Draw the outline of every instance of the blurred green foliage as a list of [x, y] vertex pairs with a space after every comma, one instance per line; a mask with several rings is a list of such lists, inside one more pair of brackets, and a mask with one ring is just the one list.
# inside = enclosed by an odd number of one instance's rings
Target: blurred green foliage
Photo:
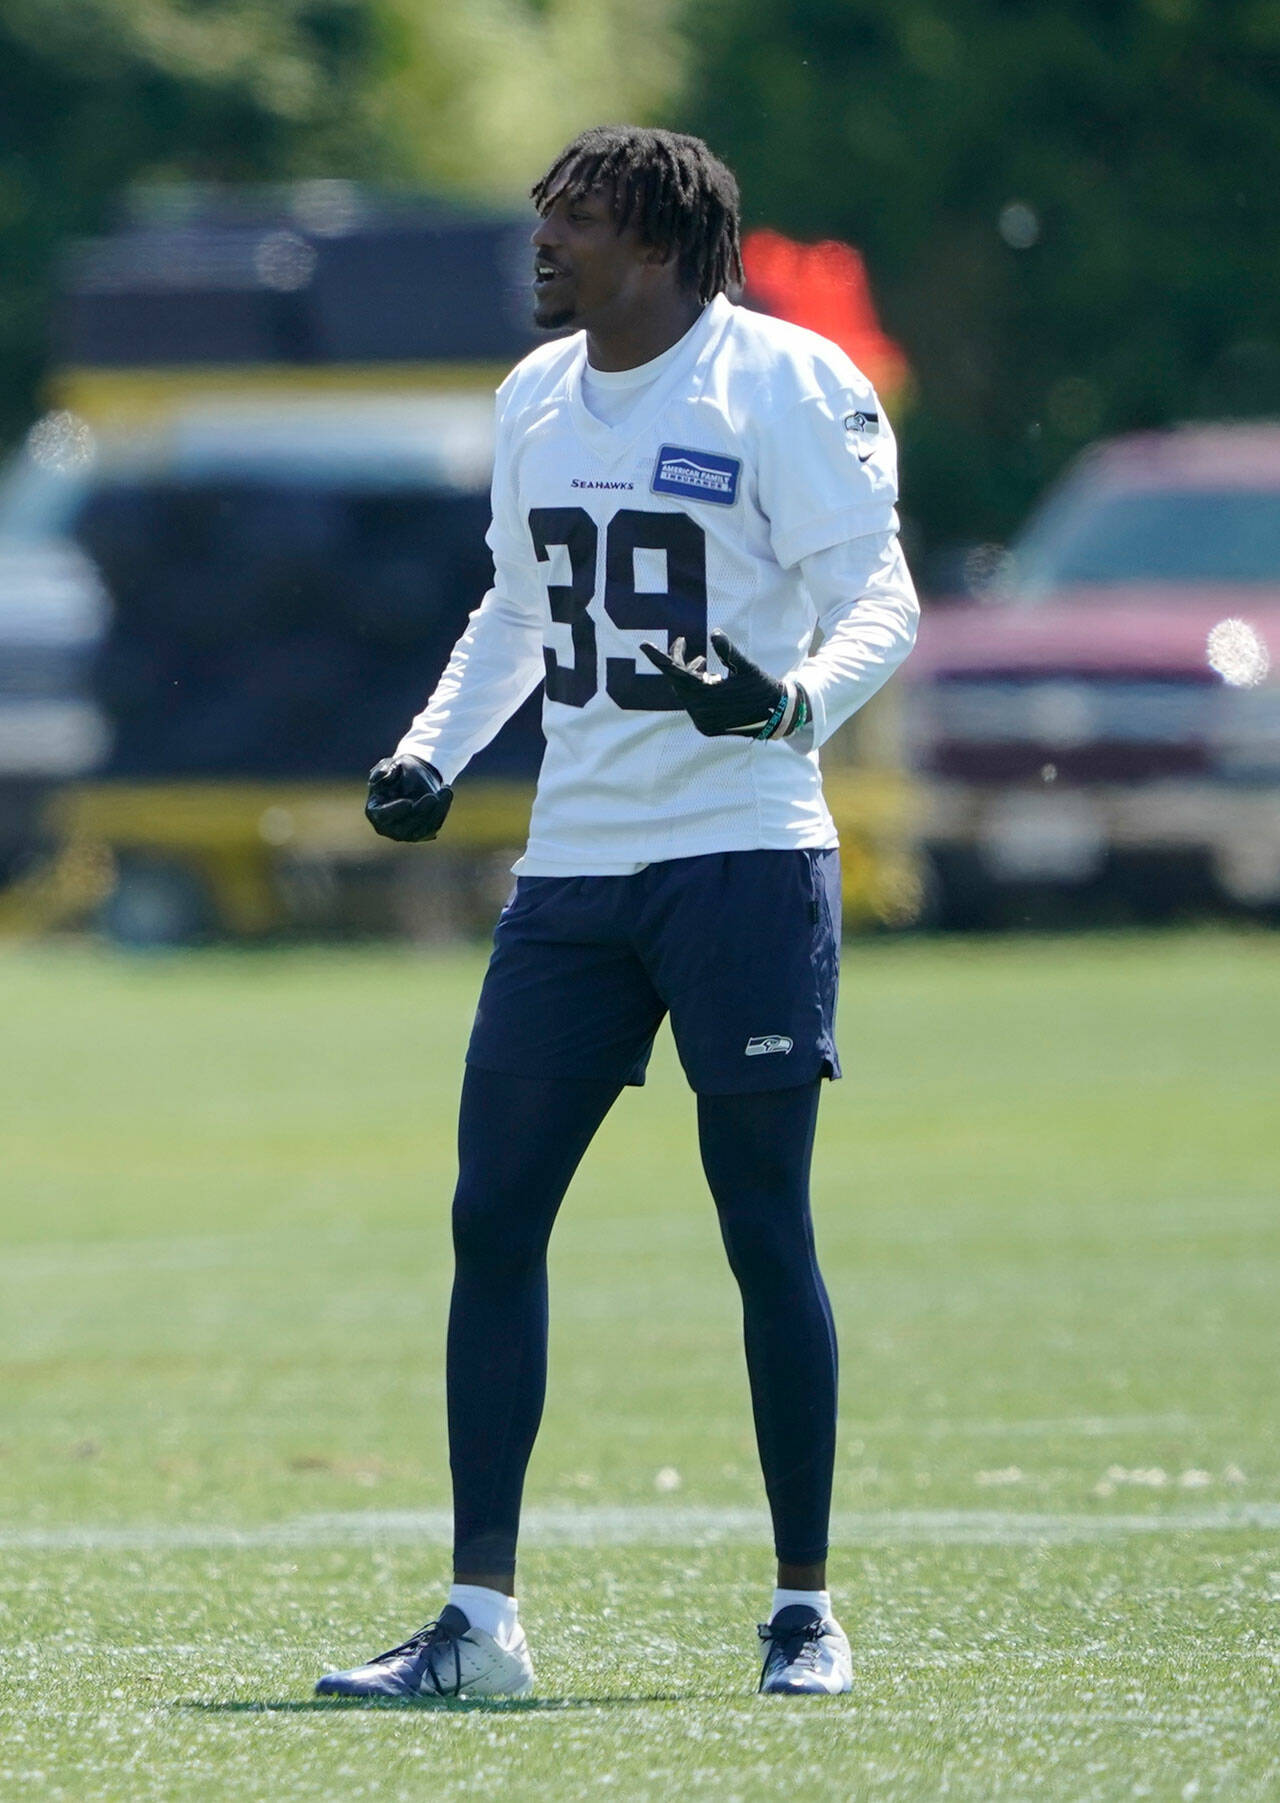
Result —
[[521, 196], [566, 138], [602, 116], [655, 115], [678, 77], [677, 44], [667, 22], [671, 0], [654, 0], [637, 35], [628, 0], [470, 0], [465, 8], [402, 0], [0, 0], [0, 444], [30, 420], [48, 353], [48, 316], [59, 249], [70, 237], [103, 229], [132, 182], [253, 183], [319, 175], [433, 186], [500, 200]]
[[49, 299], [58, 252], [66, 238], [102, 227], [120, 191], [137, 177], [245, 181], [327, 171], [336, 164], [352, 174], [373, 173], [379, 165], [377, 126], [366, 98], [386, 62], [385, 31], [367, 0], [242, 0], [233, 4], [177, 0], [0, 0], [0, 268], [0, 437], [7, 437], [29, 417], [47, 349]]
[[928, 541], [1003, 537], [1064, 458], [1096, 434], [1196, 417], [1280, 412], [1280, 6], [1261, 0], [878, 0], [704, 0], [685, 9], [693, 59], [682, 114], [739, 172], [748, 218], [806, 237], [843, 236], [864, 250], [887, 329], [904, 345], [916, 373], [915, 398], [902, 423], [906, 499]]
[[462, 7], [417, 0], [381, 0], [396, 51], [396, 70], [380, 92], [379, 106], [387, 128], [416, 175], [432, 185], [497, 200], [524, 200], [532, 183], [568, 139], [587, 126], [628, 118], [662, 123], [681, 80], [686, 53], [673, 25], [679, 0], [648, 0], [640, 14], [633, 0], [470, 0]]

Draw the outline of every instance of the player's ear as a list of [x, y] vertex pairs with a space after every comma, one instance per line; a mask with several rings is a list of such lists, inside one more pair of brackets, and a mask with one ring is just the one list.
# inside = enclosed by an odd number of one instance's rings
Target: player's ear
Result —
[[654, 243], [647, 243], [642, 246], [641, 261], [647, 266], [658, 268], [674, 264], [678, 254], [675, 248]]

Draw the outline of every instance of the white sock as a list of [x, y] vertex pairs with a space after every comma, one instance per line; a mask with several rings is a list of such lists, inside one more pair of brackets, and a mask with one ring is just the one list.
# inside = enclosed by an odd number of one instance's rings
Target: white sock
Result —
[[831, 1605], [829, 1592], [825, 1590], [817, 1591], [781, 1588], [775, 1588], [770, 1616], [771, 1622], [780, 1610], [791, 1605], [804, 1605], [814, 1609], [824, 1618], [831, 1616]]
[[518, 1600], [499, 1591], [486, 1587], [453, 1583], [450, 1588], [448, 1602], [459, 1609], [466, 1615], [471, 1626], [488, 1634], [501, 1645], [508, 1646], [514, 1638], [518, 1622]]

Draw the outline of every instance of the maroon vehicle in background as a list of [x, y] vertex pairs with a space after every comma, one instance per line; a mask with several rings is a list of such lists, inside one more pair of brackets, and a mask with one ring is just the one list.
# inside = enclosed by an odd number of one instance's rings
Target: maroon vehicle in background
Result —
[[1280, 425], [1185, 428], [1112, 440], [1086, 452], [1047, 497], [1009, 551], [985, 559], [979, 595], [926, 606], [917, 649], [904, 668], [907, 751], [920, 787], [922, 848], [936, 881], [935, 912], [944, 924], [975, 925], [1064, 916], [1063, 899], [1079, 912], [1151, 919], [1206, 901], [1271, 914], [1280, 908], [1280, 527]]

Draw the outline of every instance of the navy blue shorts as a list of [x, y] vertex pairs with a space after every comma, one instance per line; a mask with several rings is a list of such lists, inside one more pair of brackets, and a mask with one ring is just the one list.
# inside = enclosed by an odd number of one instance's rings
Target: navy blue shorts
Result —
[[521, 877], [499, 920], [467, 1055], [468, 1063], [502, 1073], [642, 1083], [654, 1036], [667, 1012], [689, 1085], [700, 1094], [734, 1094], [794, 1087], [841, 1074], [834, 1038], [839, 953], [840, 885], [838, 852], [831, 850], [739, 850], [657, 862], [630, 876]]

